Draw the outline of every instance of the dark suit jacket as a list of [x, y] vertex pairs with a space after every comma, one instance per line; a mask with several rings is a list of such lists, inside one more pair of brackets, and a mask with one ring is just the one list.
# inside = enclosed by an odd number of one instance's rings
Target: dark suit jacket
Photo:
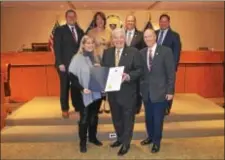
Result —
[[[174, 31], [170, 28], [169, 29], [166, 35], [162, 44], [163, 45], [168, 47], [171, 48], [174, 56], [174, 58], [176, 65], [176, 71], [179, 63], [180, 57], [181, 47], [181, 43], [179, 34]], [[160, 31], [161, 30], [157, 30], [156, 32], [157, 36], [157, 40], [159, 37], [158, 38]]]
[[164, 46], [158, 45], [157, 46], [153, 60], [152, 65], [151, 72], [149, 72], [147, 64], [147, 52], [148, 48], [147, 47], [143, 49], [140, 51], [143, 59], [144, 71], [144, 75], [141, 79], [140, 85], [140, 89], [142, 94], [143, 99], [145, 102], [148, 101], [149, 95], [152, 102], [161, 102], [165, 100], [166, 93], [167, 94], [174, 94], [175, 76], [175, 65], [173, 56], [172, 51], [170, 48]]
[[78, 37], [78, 42], [75, 42], [73, 38], [72, 33], [68, 25], [66, 24], [64, 25], [59, 27], [55, 30], [54, 39], [54, 44], [55, 62], [56, 66], [60, 66], [58, 65], [63, 64], [67, 67], [69, 66], [71, 58], [72, 58], [74, 54], [76, 54], [79, 48], [81, 38], [83, 37], [84, 33], [82, 29], [77, 25], [75, 25]]
[[144, 44], [143, 33], [140, 31], [136, 29], [135, 28], [135, 32], [133, 37], [131, 43], [130, 47], [133, 47], [138, 49], [139, 50], [143, 49], [145, 47]]
[[[124, 72], [130, 75], [130, 81], [128, 82], [123, 82], [121, 86], [121, 90], [116, 92], [110, 92], [108, 93], [109, 99], [116, 96], [116, 101], [122, 105], [126, 105], [131, 103], [128, 102], [132, 102], [135, 103], [136, 99], [136, 92], [137, 84], [136, 86], [137, 81], [141, 76], [143, 72], [143, 66], [141, 62], [141, 56], [139, 52], [136, 48], [130, 47], [125, 47], [123, 50], [121, 57], [120, 56], [119, 66], [125, 66]], [[111, 67], [115, 67], [115, 47], [111, 48], [110, 48], [104, 51], [102, 59], [102, 66]], [[136, 104], [131, 104], [134, 105]]]

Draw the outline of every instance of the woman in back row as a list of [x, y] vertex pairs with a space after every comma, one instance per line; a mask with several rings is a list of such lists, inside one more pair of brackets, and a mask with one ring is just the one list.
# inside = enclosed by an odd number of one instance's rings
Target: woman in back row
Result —
[[[111, 31], [107, 29], [106, 28], [106, 17], [104, 13], [102, 12], [98, 12], [94, 15], [93, 20], [94, 24], [94, 28], [88, 31], [88, 33], [87, 33], [89, 36], [94, 38], [96, 46], [95, 45], [96, 60], [99, 64], [101, 61], [104, 50], [110, 47], [111, 45]], [[106, 96], [104, 94], [103, 96], [103, 102], [100, 108], [99, 113], [101, 113], [104, 111], [105, 113], [109, 113], [110, 111], [109, 105], [105, 105], [106, 100]]]

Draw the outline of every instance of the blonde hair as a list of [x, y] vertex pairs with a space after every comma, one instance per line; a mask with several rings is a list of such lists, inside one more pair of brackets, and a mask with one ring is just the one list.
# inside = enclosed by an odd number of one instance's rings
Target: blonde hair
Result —
[[[91, 39], [95, 46], [95, 41], [93, 37], [86, 35], [84, 35], [81, 40], [79, 50], [78, 48], [78, 52], [79, 54], [83, 54], [84, 52], [84, 44], [90, 39]], [[94, 53], [95, 48], [93, 51]]]

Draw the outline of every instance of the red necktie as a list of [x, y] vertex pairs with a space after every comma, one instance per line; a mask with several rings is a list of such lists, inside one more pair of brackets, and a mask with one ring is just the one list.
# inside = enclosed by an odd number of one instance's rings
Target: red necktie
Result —
[[149, 61], [148, 66], [149, 71], [151, 71], [152, 63], [153, 60], [152, 55], [152, 50], [150, 48], [148, 51], [149, 55], [148, 53], [149, 58], [148, 56]]
[[77, 42], [77, 38], [74, 30], [76, 28], [72, 27], [71, 30], [72, 28], [72, 35], [75, 41], [76, 42]]

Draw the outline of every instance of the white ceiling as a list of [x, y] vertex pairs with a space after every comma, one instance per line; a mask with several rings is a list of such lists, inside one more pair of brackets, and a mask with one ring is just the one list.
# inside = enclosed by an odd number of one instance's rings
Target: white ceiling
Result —
[[44, 2], [38, 1], [40, 2], [22, 1], [24, 2], [9, 1], [7, 2], [5, 1], [1, 3], [1, 7], [21, 8], [40, 9], [52, 9], [56, 10], [63, 9], [74, 8], [74, 7], [79, 10], [87, 10], [85, 9], [92, 10], [145, 10], [149, 9], [156, 10], [202, 10], [207, 9], [205, 10], [212, 9], [224, 9], [224, 1], [220, 1], [214, 2], [210, 1], [186, 2], [173, 2], [165, 1], [161, 2], [157, 1], [145, 2], [130, 2], [126, 1], [120, 2], [105, 2], [101, 1], [97, 2], [90, 1], [82, 2], [68, 2], [64, 1], [52, 2]]

